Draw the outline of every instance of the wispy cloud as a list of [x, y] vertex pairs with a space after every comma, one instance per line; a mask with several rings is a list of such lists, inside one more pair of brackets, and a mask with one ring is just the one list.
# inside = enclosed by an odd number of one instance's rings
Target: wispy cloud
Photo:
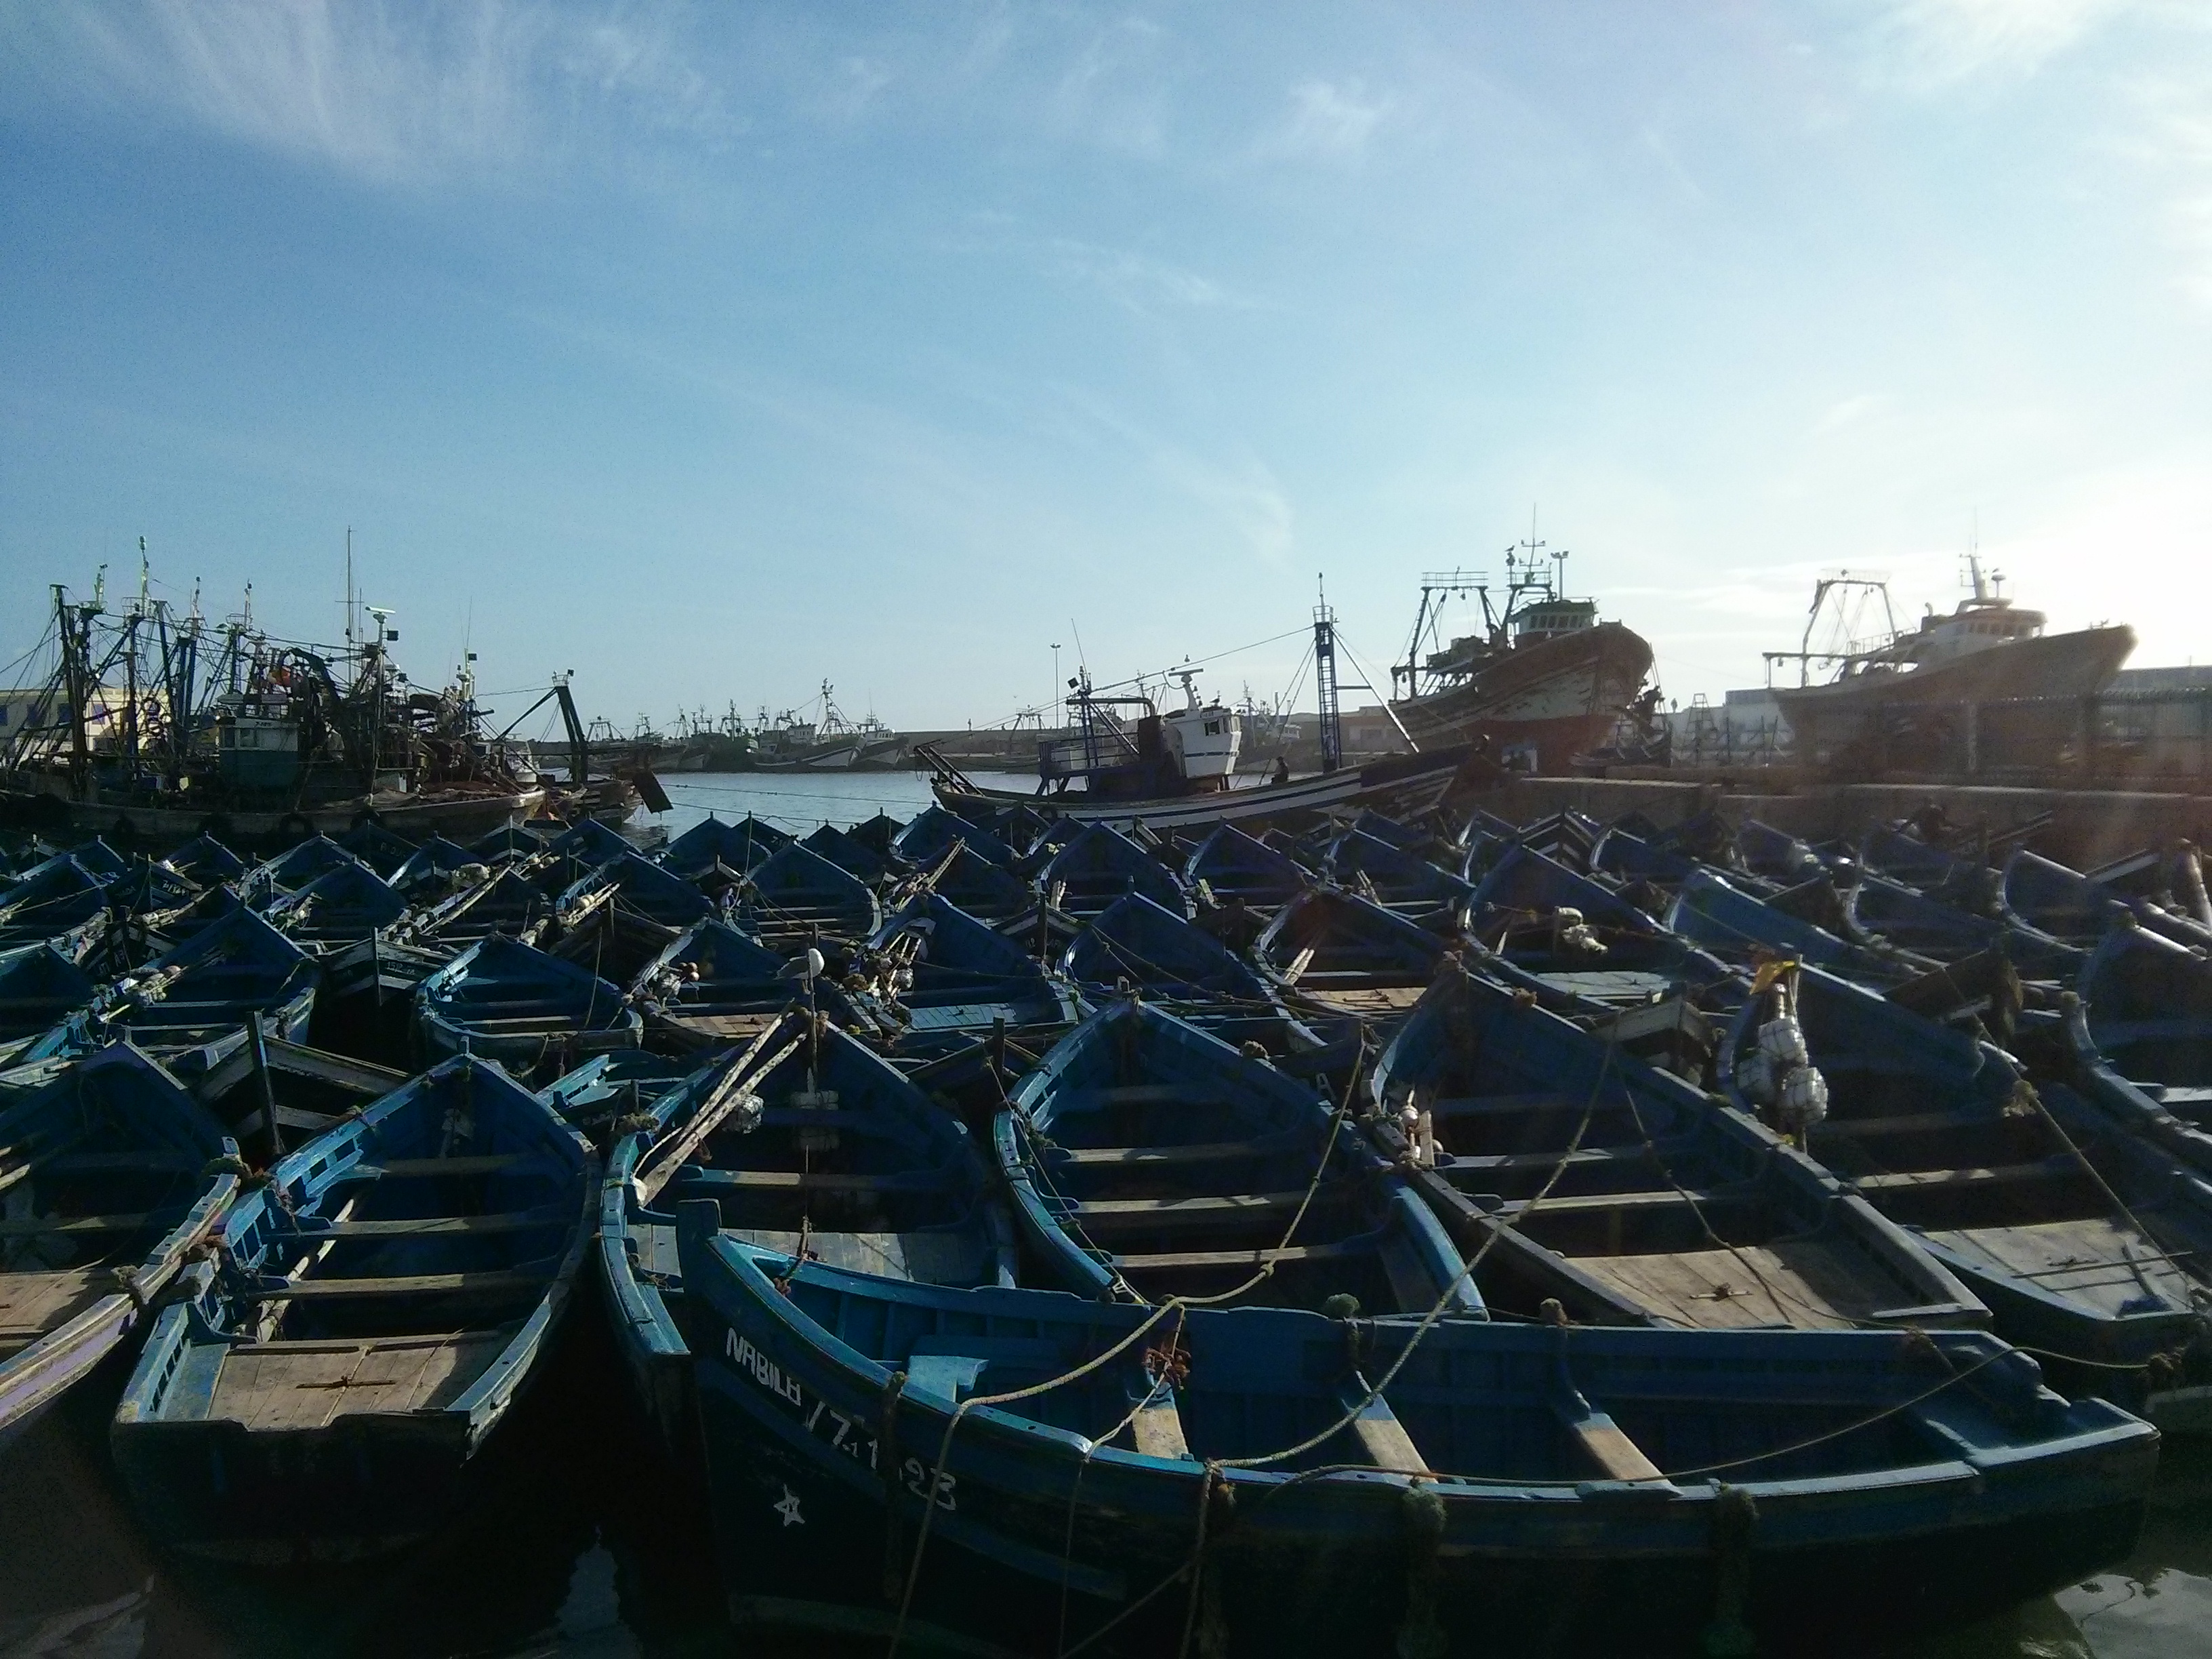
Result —
[[50, 91], [80, 100], [152, 112], [246, 143], [382, 185], [509, 173], [574, 157], [586, 138], [610, 117], [648, 128], [702, 134], [724, 124], [716, 94], [662, 23], [617, 9], [590, 15], [495, 0], [468, 0], [404, 15], [370, 0], [144, 0], [137, 7], [59, 7], [17, 11], [9, 33]]
[[1934, 91], [1981, 76], [2025, 77], [2127, 11], [2144, 9], [2142, 0], [1891, 0], [1875, 14], [1870, 39], [1876, 78], [1916, 91]]
[[1048, 246], [1060, 270], [1098, 289], [1120, 306], [1146, 315], [1162, 307], [1254, 309], [1257, 302], [1233, 292], [1215, 280], [1192, 270], [1138, 252], [1105, 247], [1071, 239], [1055, 238]]
[[1372, 93], [1357, 77], [1340, 83], [1314, 77], [1297, 83], [1289, 89], [1287, 116], [1260, 144], [1263, 155], [1349, 161], [1362, 157], [1377, 130], [1396, 112], [1398, 100], [1392, 93]]

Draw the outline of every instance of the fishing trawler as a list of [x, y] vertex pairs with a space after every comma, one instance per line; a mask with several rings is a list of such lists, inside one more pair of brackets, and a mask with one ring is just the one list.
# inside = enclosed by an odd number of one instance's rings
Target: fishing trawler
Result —
[[1470, 765], [1484, 766], [1474, 744], [1435, 746], [1354, 767], [1342, 766], [1334, 611], [1324, 601], [1315, 609], [1313, 663], [1321, 703], [1321, 772], [1295, 780], [1282, 760], [1267, 778], [1236, 776], [1243, 735], [1237, 713], [1215, 699], [1200, 702], [1193, 668], [1175, 669], [1165, 677], [1181, 686], [1185, 706], [1164, 711], [1142, 681], [1096, 688], [1086, 669], [1069, 681], [1073, 735], [1041, 738], [1038, 746], [1038, 782], [1033, 793], [981, 788], [930, 744], [915, 745], [915, 760], [931, 769], [936, 797], [951, 812], [972, 817], [1019, 805], [1042, 817], [1131, 828], [1207, 830], [1224, 823], [1270, 821], [1304, 813], [1391, 802], [1437, 805]]
[[[1984, 571], [1977, 555], [1968, 555], [1969, 594], [1948, 615], [1928, 614], [1909, 632], [1896, 626], [1886, 581], [1845, 573], [1819, 580], [1799, 649], [1765, 653], [1771, 684], [1778, 664], [1796, 663], [1799, 684], [1770, 686], [1802, 759], [1815, 763], [1835, 761], [1869, 732], [1874, 718], [1887, 706], [1953, 707], [2025, 698], [2055, 699], [2094, 696], [2110, 684], [2135, 647], [2136, 633], [2127, 625], [2105, 625], [2047, 635], [2044, 612], [2018, 608], [2001, 592], [2002, 575]], [[1878, 605], [1881, 626], [1870, 640], [1853, 637]], [[1815, 669], [1833, 671], [1826, 684], [1814, 684]]]
[[483, 733], [469, 663], [462, 663], [454, 684], [434, 692], [412, 684], [391, 659], [391, 611], [348, 603], [347, 641], [337, 647], [278, 641], [254, 625], [250, 608], [219, 624], [149, 597], [143, 568], [137, 600], [109, 611], [102, 577], [88, 599], [72, 602], [64, 586], [52, 587], [54, 665], [27, 720], [0, 747], [0, 823], [173, 845], [210, 832], [234, 845], [289, 844], [319, 833], [338, 835], [368, 816], [400, 835], [469, 839], [526, 816], [548, 799], [544, 787], [516, 776], [503, 747]]
[[[1404, 732], [1417, 743], [1486, 742], [1501, 765], [1511, 771], [1556, 776], [1571, 771], [1573, 757], [1601, 744], [1638, 698], [1655, 660], [1649, 642], [1620, 623], [1600, 622], [1595, 600], [1566, 597], [1561, 583], [1566, 550], [1551, 550], [1536, 536], [1531, 535], [1507, 551], [1504, 605], [1494, 607], [1486, 575], [1459, 570], [1426, 574], [1404, 661], [1393, 667], [1391, 712]], [[1471, 598], [1480, 605], [1481, 629], [1439, 644], [1449, 601]]]

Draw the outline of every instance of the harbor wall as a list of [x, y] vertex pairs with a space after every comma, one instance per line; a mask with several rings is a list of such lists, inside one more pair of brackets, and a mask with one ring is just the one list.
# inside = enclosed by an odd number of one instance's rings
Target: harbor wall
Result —
[[2212, 842], [2212, 793], [2172, 793], [2137, 790], [2069, 790], [1937, 784], [1803, 784], [1779, 787], [1741, 778], [1680, 780], [1561, 777], [1516, 779], [1482, 796], [1480, 804], [1509, 820], [1524, 822], [1572, 806], [1603, 822], [1637, 811], [1664, 827], [1714, 805], [1733, 819], [1755, 818], [1809, 840], [1857, 836], [1876, 823], [1900, 819], [1936, 805], [1956, 828], [1999, 831], [2049, 813], [2051, 824], [2035, 837], [2037, 849], [2078, 868], [2091, 868], [2148, 847], [2165, 847], [2179, 839]]

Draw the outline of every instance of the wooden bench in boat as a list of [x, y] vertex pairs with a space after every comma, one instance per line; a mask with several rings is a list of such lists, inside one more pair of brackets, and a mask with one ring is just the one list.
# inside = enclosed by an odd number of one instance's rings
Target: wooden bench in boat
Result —
[[[1126, 1228], [1143, 1229], [1165, 1224], [1234, 1224], [1256, 1218], [1294, 1211], [1307, 1199], [1305, 1190], [1203, 1197], [1080, 1200], [1067, 1206], [1063, 1212], [1091, 1232]], [[1315, 1204], [1326, 1203], [1331, 1195], [1326, 1183], [1315, 1194]]]
[[1170, 1083], [1160, 1083], [1072, 1089], [1062, 1091], [1057, 1098], [1063, 1109], [1126, 1105], [1164, 1104], [1194, 1107], [1221, 1106], [1230, 1103], [1227, 1097], [1213, 1087]]
[[1813, 1127], [1813, 1136], [1844, 1139], [1878, 1138], [1896, 1135], [1935, 1133], [1996, 1124], [2001, 1120], [1987, 1111], [1971, 1110], [1899, 1115], [1894, 1116], [1839, 1119], [1832, 1116]]
[[461, 1235], [495, 1235], [564, 1224], [570, 1215], [566, 1209], [542, 1208], [532, 1211], [448, 1217], [396, 1218], [379, 1219], [341, 1219], [325, 1222], [312, 1217], [301, 1218], [298, 1236], [308, 1240]]
[[1723, 1205], [1744, 1200], [1751, 1194], [1727, 1190], [1679, 1190], [1670, 1189], [1547, 1197], [1541, 1200], [1510, 1200], [1504, 1211], [1547, 1215], [1638, 1210], [1660, 1210], [1674, 1206]]
[[1231, 1162], [1269, 1157], [1310, 1144], [1314, 1138], [1309, 1132], [1300, 1129], [1238, 1141], [1178, 1145], [1091, 1147], [1051, 1146], [1043, 1152], [1048, 1162], [1079, 1166], [1151, 1167], [1191, 1164]]
[[350, 1413], [437, 1409], [473, 1384], [506, 1346], [506, 1332], [470, 1332], [422, 1335], [267, 1340], [235, 1344], [224, 1354], [207, 1413], [210, 1419], [239, 1420], [257, 1430], [314, 1429]]
[[1554, 1409], [1566, 1431], [1582, 1454], [1601, 1472], [1605, 1480], [1630, 1483], [1665, 1482], [1668, 1478], [1609, 1417], [1590, 1407], [1577, 1396], [1554, 1401]]
[[2071, 1154], [2063, 1153], [2028, 1163], [1879, 1174], [1858, 1177], [1851, 1184], [1863, 1193], [1886, 1193], [1946, 1189], [1969, 1189], [2079, 1176], [2084, 1172], [2080, 1160]]
[[825, 1171], [728, 1170], [689, 1165], [683, 1169], [682, 1180], [687, 1190], [718, 1187], [754, 1191], [921, 1193], [943, 1190], [953, 1184], [951, 1173], [931, 1169], [880, 1175]]
[[1176, 1252], [1116, 1255], [1111, 1258], [1115, 1267], [1127, 1273], [1224, 1267], [1255, 1267], [1265, 1264], [1345, 1259], [1368, 1254], [1368, 1246], [1347, 1243], [1284, 1246], [1244, 1250]]
[[60, 1235], [138, 1232], [156, 1226], [169, 1229], [183, 1219], [188, 1212], [181, 1206], [152, 1212], [105, 1215], [50, 1216], [0, 1219], [0, 1238]]
[[[1400, 1473], [1414, 1474], [1427, 1472], [1427, 1462], [1384, 1399], [1378, 1395], [1361, 1406], [1348, 1427], [1366, 1461], [1379, 1468]], [[1367, 1392], [1366, 1388], [1356, 1386], [1346, 1389], [1340, 1395], [1342, 1408], [1348, 1411], [1358, 1405]]]
[[555, 1274], [549, 1269], [499, 1269], [427, 1274], [297, 1279], [252, 1290], [248, 1300], [315, 1300], [457, 1294], [489, 1295], [538, 1289], [550, 1281]]
[[[1580, 1114], [1589, 1103], [1587, 1096], [1580, 1097], [1562, 1094], [1535, 1092], [1424, 1099], [1417, 1096], [1414, 1103], [1437, 1120], [1496, 1116], [1516, 1116], [1554, 1112]], [[1597, 1110], [1619, 1109], [1624, 1103], [1617, 1092], [1610, 1091], [1597, 1102]]]
[[1497, 1154], [1453, 1154], [1449, 1166], [1456, 1170], [1508, 1172], [1529, 1170], [1547, 1171], [1563, 1165], [1579, 1167], [1654, 1163], [1663, 1171], [1668, 1154], [1681, 1149], [1682, 1137], [1665, 1137], [1656, 1139], [1649, 1147], [1640, 1142], [1629, 1145], [1580, 1147], [1571, 1152], [1561, 1149]]
[[532, 1154], [515, 1152], [451, 1156], [444, 1158], [396, 1158], [376, 1163], [362, 1163], [337, 1171], [335, 1179], [401, 1179], [472, 1176], [495, 1173], [532, 1160]]
[[89, 1265], [44, 1271], [0, 1273], [0, 1356], [33, 1342], [108, 1295], [118, 1294], [120, 1288], [109, 1265]]

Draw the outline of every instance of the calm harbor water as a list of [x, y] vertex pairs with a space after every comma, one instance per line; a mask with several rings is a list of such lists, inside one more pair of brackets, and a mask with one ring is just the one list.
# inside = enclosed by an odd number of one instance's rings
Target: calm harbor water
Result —
[[[106, 1453], [106, 1428], [124, 1376], [119, 1367], [89, 1379], [58, 1410], [0, 1455], [0, 1656], [750, 1656], [879, 1654], [881, 1647], [743, 1643], [724, 1626], [701, 1503], [684, 1480], [656, 1460], [629, 1406], [595, 1292], [580, 1297], [541, 1377], [495, 1440], [474, 1507], [444, 1535], [403, 1558], [356, 1571], [234, 1572], [161, 1557], [133, 1527]], [[1891, 1651], [1884, 1659], [2161, 1659], [2212, 1655], [2212, 1450], [2170, 1444], [2143, 1538], [2132, 1559], [2094, 1580], [1970, 1630]], [[751, 811], [787, 830], [857, 822], [881, 810], [907, 817], [930, 800], [925, 779], [896, 774], [687, 775], [664, 780], [677, 809], [658, 820], [676, 834], [709, 811], [731, 819]], [[1880, 1595], [1880, 1585], [1838, 1584], [1838, 1595]]]

